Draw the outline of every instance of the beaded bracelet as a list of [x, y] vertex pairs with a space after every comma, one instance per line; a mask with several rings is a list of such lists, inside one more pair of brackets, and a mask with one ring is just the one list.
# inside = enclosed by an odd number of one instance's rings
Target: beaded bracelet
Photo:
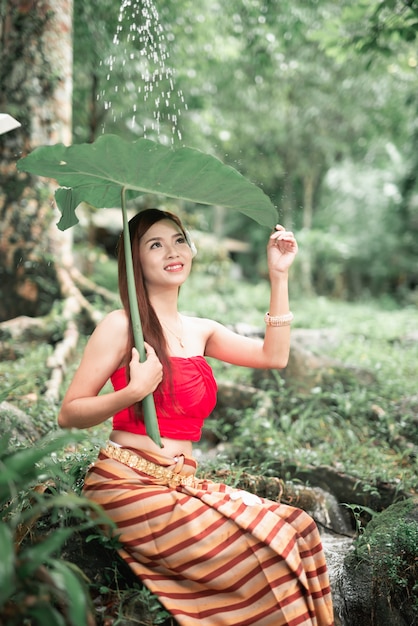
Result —
[[278, 327], [290, 325], [294, 317], [292, 312], [283, 315], [277, 316], [271, 316], [267, 311], [264, 318], [265, 324], [268, 326]]

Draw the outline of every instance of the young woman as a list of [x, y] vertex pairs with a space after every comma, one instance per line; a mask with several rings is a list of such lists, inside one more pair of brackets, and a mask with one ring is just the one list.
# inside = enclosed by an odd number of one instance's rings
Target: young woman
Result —
[[[108, 314], [89, 338], [81, 363], [64, 398], [58, 420], [61, 427], [89, 428], [113, 417], [111, 437], [86, 475], [84, 493], [102, 506], [117, 525], [122, 557], [181, 625], [186, 626], [332, 626], [333, 619], [329, 581], [319, 533], [312, 519], [304, 511], [196, 477], [197, 464], [192, 455], [192, 442], [199, 440], [204, 419], [212, 412], [216, 402], [216, 383], [205, 357], [213, 357], [232, 364], [255, 368], [285, 368], [289, 354], [291, 314], [288, 299], [288, 271], [298, 250], [294, 235], [278, 224], [268, 240], [267, 252], [271, 291], [264, 341], [239, 336], [215, 321], [181, 315], [178, 311], [178, 290], [190, 274], [193, 251], [178, 216], [154, 208], [139, 213], [129, 222], [137, 295], [146, 348], [146, 361], [140, 362], [133, 341], [128, 302], [123, 240], [119, 248], [119, 286], [124, 309]], [[141, 411], [141, 399], [153, 392], [163, 448], [147, 436]], [[109, 378], [115, 391], [98, 395]]]

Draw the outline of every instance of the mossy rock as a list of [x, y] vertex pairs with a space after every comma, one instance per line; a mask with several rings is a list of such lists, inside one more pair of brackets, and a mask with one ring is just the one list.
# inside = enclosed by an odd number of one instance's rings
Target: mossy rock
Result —
[[375, 516], [355, 544], [354, 550], [346, 557], [343, 570], [339, 584], [345, 604], [336, 608], [344, 624], [350, 625], [367, 624], [371, 626], [412, 626], [418, 624], [418, 498], [412, 498], [394, 504]]

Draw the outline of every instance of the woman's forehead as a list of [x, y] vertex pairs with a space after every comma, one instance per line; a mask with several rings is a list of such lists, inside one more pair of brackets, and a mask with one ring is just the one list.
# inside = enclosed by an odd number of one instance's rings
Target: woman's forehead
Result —
[[173, 220], [167, 218], [154, 223], [146, 232], [145, 235], [148, 239], [151, 236], [159, 236], [170, 235], [183, 232], [180, 226], [176, 224]]

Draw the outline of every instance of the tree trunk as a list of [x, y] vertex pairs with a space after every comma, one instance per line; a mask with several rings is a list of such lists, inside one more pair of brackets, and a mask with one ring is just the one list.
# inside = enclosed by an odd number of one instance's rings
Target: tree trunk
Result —
[[313, 214], [314, 192], [315, 177], [312, 171], [309, 171], [303, 178], [303, 193], [304, 197], [303, 214], [303, 228], [308, 230], [312, 230]]
[[58, 143], [71, 144], [72, 77], [72, 0], [0, 0], [1, 13], [0, 32], [1, 49], [0, 74], [0, 112], [10, 113], [22, 124], [20, 128], [0, 137], [0, 321], [23, 315], [38, 316], [48, 313], [54, 301], [61, 294], [54, 262], [71, 252], [71, 236], [51, 226], [55, 221], [52, 198], [53, 184], [16, 171], [16, 161], [38, 146]]
[[[303, 209], [303, 226], [304, 230], [308, 231], [312, 230], [314, 198], [314, 175], [311, 171], [303, 177], [303, 194], [304, 198]], [[312, 295], [314, 291], [312, 283], [312, 272], [311, 253], [308, 246], [301, 258], [301, 281], [304, 293], [308, 295]]]

